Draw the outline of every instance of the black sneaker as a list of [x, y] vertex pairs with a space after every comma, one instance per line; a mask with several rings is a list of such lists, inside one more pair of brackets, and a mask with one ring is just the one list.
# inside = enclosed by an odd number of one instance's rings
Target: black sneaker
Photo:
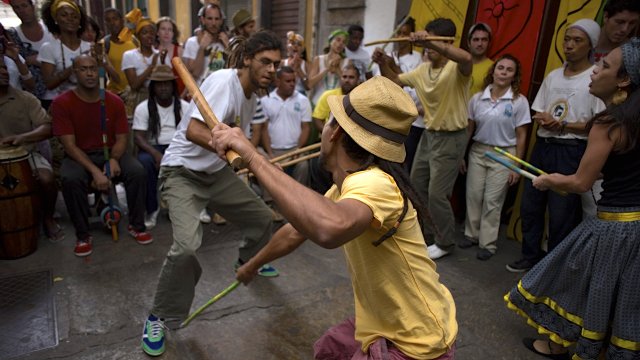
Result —
[[464, 249], [472, 247], [478, 245], [478, 241], [466, 236], [464, 236], [463, 239], [458, 242], [458, 247]]
[[476, 254], [477, 259], [485, 261], [490, 259], [494, 254], [490, 251], [487, 249], [481, 248], [483, 249], [479, 249]]
[[515, 273], [520, 273], [525, 272], [531, 269], [535, 264], [535, 263], [529, 260], [523, 258], [516, 261], [506, 265], [506, 270]]

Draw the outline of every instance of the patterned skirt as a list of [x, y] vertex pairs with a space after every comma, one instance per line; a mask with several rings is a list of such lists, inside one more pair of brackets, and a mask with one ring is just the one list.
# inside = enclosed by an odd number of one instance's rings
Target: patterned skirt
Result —
[[628, 208], [612, 208], [598, 207], [598, 217], [587, 218], [550, 253], [527, 273], [521, 280], [504, 298], [509, 308], [526, 318], [528, 323], [557, 343], [567, 347], [576, 344], [574, 359], [597, 359], [601, 350], [606, 350], [606, 359], [640, 359], [640, 207]]

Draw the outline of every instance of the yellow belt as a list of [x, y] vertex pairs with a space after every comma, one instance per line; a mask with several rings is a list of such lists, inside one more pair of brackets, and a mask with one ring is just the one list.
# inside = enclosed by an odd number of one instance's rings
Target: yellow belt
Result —
[[620, 212], [622, 213], [611, 212], [597, 211], [597, 218], [607, 221], [616, 221], [623, 222], [640, 221], [640, 211], [634, 212]]

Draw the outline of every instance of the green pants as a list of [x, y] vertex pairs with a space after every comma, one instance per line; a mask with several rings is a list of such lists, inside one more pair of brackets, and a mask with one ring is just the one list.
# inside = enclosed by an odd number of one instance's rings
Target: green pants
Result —
[[[202, 271], [196, 252], [201, 245], [203, 233], [203, 228], [199, 219], [200, 212], [208, 205], [229, 221], [239, 226], [243, 233], [243, 237], [239, 251], [239, 258], [246, 261], [255, 255], [269, 240], [272, 234], [272, 218], [271, 211], [246, 184], [242, 182], [230, 168], [226, 167], [213, 174], [193, 171], [183, 167], [162, 167], [159, 176], [159, 187], [162, 199], [168, 206], [173, 234], [173, 243], [162, 266], [151, 313], [161, 318], [170, 319], [184, 319], [188, 315], [193, 299], [196, 286]], [[228, 264], [230, 272], [233, 261]]]
[[412, 167], [411, 176], [411, 182], [426, 204], [436, 229], [427, 226], [424, 230], [426, 238], [432, 238], [439, 247], [444, 250], [452, 250], [455, 245], [455, 220], [452, 208], [449, 200], [459, 171], [459, 166], [465, 151], [467, 139], [467, 133], [466, 129], [452, 132], [436, 131], [424, 131], [419, 142]]

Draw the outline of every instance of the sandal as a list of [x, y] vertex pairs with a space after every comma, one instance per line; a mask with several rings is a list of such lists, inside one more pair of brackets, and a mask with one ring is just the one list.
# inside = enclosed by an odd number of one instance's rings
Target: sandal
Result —
[[539, 351], [535, 348], [534, 344], [537, 339], [529, 338], [524, 338], [523, 341], [524, 346], [531, 351], [539, 355], [550, 359], [559, 360], [570, 360], [571, 358], [568, 352], [553, 354], [551, 346], [551, 342], [549, 339], [547, 345], [549, 349], [549, 353], [544, 353]]
[[65, 235], [62, 228], [59, 224], [56, 224], [55, 230], [51, 232], [47, 229], [46, 224], [44, 227], [45, 236], [46, 236], [48, 240], [52, 243], [57, 243], [63, 240], [64, 240]]

